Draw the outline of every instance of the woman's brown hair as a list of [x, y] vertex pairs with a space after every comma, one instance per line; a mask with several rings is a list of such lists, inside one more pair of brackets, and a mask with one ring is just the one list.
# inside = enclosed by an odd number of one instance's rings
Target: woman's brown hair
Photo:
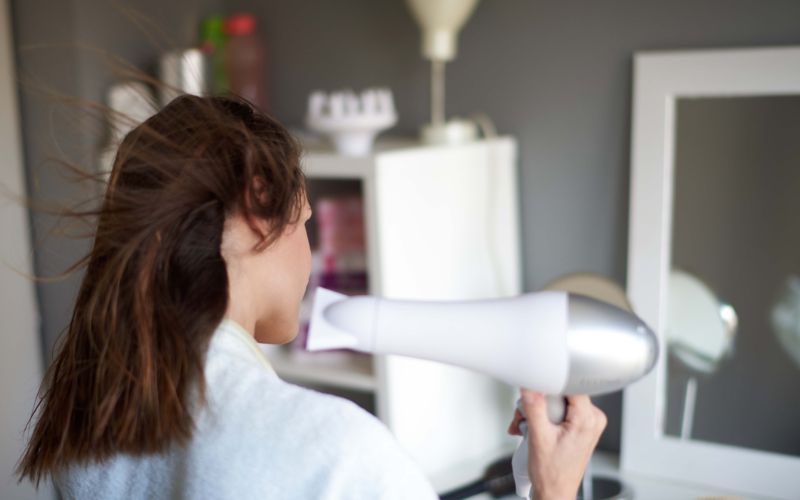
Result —
[[[300, 165], [300, 147], [283, 126], [240, 99], [224, 97], [200, 97], [183, 95], [127, 134], [118, 149], [101, 208], [87, 213], [98, 217], [93, 247], [81, 263], [87, 267], [69, 325], [46, 376], [34, 414], [36, 424], [18, 468], [19, 477], [36, 481], [70, 463], [102, 460], [116, 453], [152, 454], [187, 442], [193, 433], [192, 406], [204, 402], [204, 357], [211, 336], [228, 306], [228, 278], [220, 249], [225, 218], [239, 211], [261, 237], [256, 252], [270, 245], [288, 225], [298, 222], [304, 194], [304, 180]], [[257, 220], [269, 221], [269, 233], [259, 232]]]

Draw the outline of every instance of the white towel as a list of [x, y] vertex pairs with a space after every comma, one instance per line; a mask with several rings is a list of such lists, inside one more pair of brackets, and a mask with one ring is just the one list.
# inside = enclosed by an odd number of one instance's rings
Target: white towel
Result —
[[119, 454], [106, 462], [69, 466], [54, 478], [66, 499], [325, 499], [437, 499], [437, 495], [418, 467], [380, 421], [349, 401], [295, 386], [282, 381], [271, 368], [252, 337], [233, 321], [224, 320], [210, 342], [205, 369], [208, 405], [196, 412], [196, 430], [190, 443], [184, 448], [174, 447], [162, 454], [140, 457]]

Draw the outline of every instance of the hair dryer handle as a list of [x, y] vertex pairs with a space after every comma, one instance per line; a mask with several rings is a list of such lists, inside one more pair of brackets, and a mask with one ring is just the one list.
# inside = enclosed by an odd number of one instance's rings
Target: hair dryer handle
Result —
[[[528, 430], [527, 421], [523, 420], [519, 425], [520, 430], [523, 435], [523, 439], [518, 446], [512, 458], [512, 468], [516, 489], [517, 495], [524, 498], [530, 498], [530, 493], [532, 485], [528, 471]], [[548, 418], [552, 423], [557, 425], [564, 421], [566, 410], [566, 402], [563, 396], [547, 396], [547, 406]], [[517, 399], [517, 408], [523, 416], [527, 418], [522, 403], [521, 399]]]

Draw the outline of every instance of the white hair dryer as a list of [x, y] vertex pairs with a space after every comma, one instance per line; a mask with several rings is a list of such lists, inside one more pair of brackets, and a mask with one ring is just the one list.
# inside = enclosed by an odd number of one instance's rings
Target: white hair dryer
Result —
[[[307, 346], [310, 351], [344, 348], [371, 353], [403, 355], [451, 364], [485, 373], [512, 385], [552, 395], [579, 394], [593, 395], [616, 391], [646, 375], [654, 366], [658, 356], [658, 342], [652, 330], [637, 316], [611, 305], [585, 296], [559, 291], [531, 293], [512, 298], [453, 302], [393, 300], [367, 296], [351, 297], [318, 287], [313, 307]], [[527, 431], [512, 460], [517, 493], [528, 498], [531, 486], [527, 471]], [[565, 410], [563, 397], [549, 397], [549, 416], [554, 423], [562, 422]]]

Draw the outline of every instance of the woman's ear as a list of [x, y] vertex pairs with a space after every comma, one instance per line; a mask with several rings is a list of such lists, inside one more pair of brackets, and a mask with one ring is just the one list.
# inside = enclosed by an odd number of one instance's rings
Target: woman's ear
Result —
[[257, 175], [252, 177], [251, 182], [251, 189], [249, 190], [249, 194], [247, 202], [252, 203], [256, 203], [263, 206], [267, 204], [268, 200], [267, 184], [263, 176]]
[[241, 213], [246, 223], [250, 228], [262, 241], [256, 246], [256, 250], [260, 251], [264, 240], [270, 231], [270, 224], [264, 218], [253, 215], [259, 211], [254, 209], [258, 206], [266, 206], [268, 199], [267, 185], [265, 179], [261, 176], [256, 175], [251, 178], [250, 187], [246, 189], [243, 202], [245, 206]]

